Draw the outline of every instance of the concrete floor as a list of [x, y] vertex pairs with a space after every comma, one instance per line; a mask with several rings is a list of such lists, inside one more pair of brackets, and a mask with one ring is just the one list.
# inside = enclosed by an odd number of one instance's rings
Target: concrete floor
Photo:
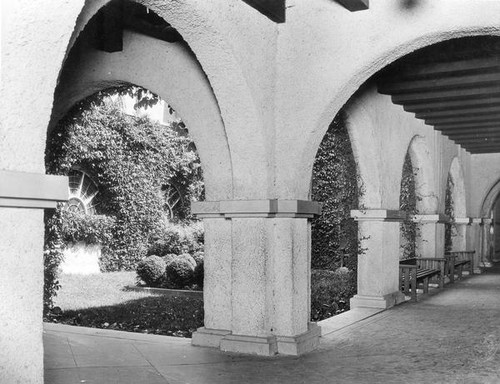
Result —
[[337, 330], [323, 337], [319, 350], [300, 357], [283, 357], [265, 358], [224, 354], [216, 350], [192, 347], [186, 339], [46, 324], [44, 337], [45, 353], [45, 384], [70, 384], [77, 383], [108, 384], [169, 383], [173, 384], [278, 383], [464, 383], [500, 383], [500, 265], [481, 275], [471, 276], [421, 298], [418, 303], [406, 303]]

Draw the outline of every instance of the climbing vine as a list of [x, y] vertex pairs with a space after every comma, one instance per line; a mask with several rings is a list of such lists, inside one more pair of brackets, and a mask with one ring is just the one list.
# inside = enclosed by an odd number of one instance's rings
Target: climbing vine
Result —
[[[313, 168], [312, 189], [312, 200], [322, 202], [322, 214], [312, 222], [312, 268], [333, 271], [342, 265], [352, 269], [357, 269], [357, 257], [360, 250], [357, 234], [357, 223], [350, 218], [350, 209], [357, 209], [360, 193], [358, 186], [359, 180], [357, 175], [356, 166], [345, 121], [345, 114], [341, 111], [331, 124], [318, 150]], [[344, 264], [344, 255], [346, 259]]]
[[452, 251], [453, 241], [453, 237], [457, 236], [457, 230], [456, 226], [453, 222], [455, 218], [454, 205], [455, 205], [453, 197], [454, 187], [454, 183], [451, 175], [448, 175], [446, 187], [445, 198], [445, 215], [449, 216], [450, 222], [445, 224], [445, 245], [444, 243], [445, 252], [449, 252]]
[[417, 240], [420, 236], [421, 226], [412, 220], [413, 216], [418, 214], [417, 203], [420, 198], [416, 192], [416, 187], [415, 178], [418, 170], [414, 168], [411, 160], [411, 156], [407, 153], [404, 160], [401, 183], [400, 194], [400, 201], [399, 208], [407, 213], [407, 217], [400, 225], [400, 258], [403, 259], [417, 257], [417, 248], [416, 246]]
[[99, 193], [96, 197], [96, 208], [99, 213], [113, 218], [110, 233], [109, 245], [104, 249], [101, 267], [104, 271], [133, 269], [138, 261], [146, 254], [149, 246], [162, 230], [166, 221], [172, 219], [172, 215], [166, 213], [166, 206], [171, 202], [165, 192], [173, 185], [180, 197], [175, 203], [175, 219], [190, 220], [189, 201], [203, 198], [203, 182], [199, 158], [182, 122], [172, 121], [168, 127], [155, 122], [146, 117], [129, 116], [123, 113], [119, 106], [110, 100], [106, 91], [77, 105], [57, 126], [48, 139], [46, 163], [48, 173], [62, 175], [77, 167], [89, 173], [99, 187]]

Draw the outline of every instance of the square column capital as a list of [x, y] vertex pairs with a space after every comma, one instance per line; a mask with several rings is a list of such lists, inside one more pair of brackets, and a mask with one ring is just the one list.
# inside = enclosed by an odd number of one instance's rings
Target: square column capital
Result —
[[313, 218], [321, 213], [321, 204], [317, 202], [306, 200], [290, 200], [268, 199], [266, 200], [233, 200], [213, 201], [193, 202], [191, 206], [191, 212], [201, 218]]
[[356, 221], [371, 221], [394, 222], [401, 222], [407, 219], [407, 212], [399, 210], [375, 209], [364, 209], [362, 210], [351, 210], [351, 217]]
[[67, 201], [69, 197], [68, 181], [68, 177], [13, 171], [0, 170], [0, 207], [43, 209], [48, 208], [55, 208], [58, 202]]

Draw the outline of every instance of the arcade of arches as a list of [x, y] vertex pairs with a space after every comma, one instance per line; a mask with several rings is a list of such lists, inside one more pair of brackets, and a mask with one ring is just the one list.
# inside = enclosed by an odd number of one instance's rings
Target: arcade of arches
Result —
[[[67, 179], [44, 175], [44, 156], [47, 132], [73, 104], [98, 90], [128, 83], [140, 85], [163, 97], [182, 116], [199, 151], [205, 180], [207, 200], [192, 207], [204, 223], [206, 235], [205, 272], [205, 326], [193, 336], [193, 344], [252, 354], [303, 354], [319, 345], [321, 327], [309, 322], [310, 220], [320, 209], [309, 197], [311, 173], [317, 148], [335, 115], [343, 107], [363, 193], [353, 214], [365, 253], [358, 259], [358, 289], [350, 307], [388, 308], [403, 300], [398, 290], [399, 224], [407, 215], [399, 209], [401, 172], [407, 152], [418, 171], [415, 178], [418, 214], [414, 219], [422, 224], [419, 253], [439, 257], [444, 251], [446, 187], [448, 179], [453, 180], [454, 224], [457, 228], [453, 248], [476, 250], [475, 269], [490, 259], [491, 216], [498, 220], [500, 188], [499, 102], [500, 60], [498, 18], [500, 3], [465, 0], [459, 3], [416, 1], [407, 7], [399, 0], [376, 1], [367, 9], [354, 13], [342, 5], [362, 2], [358, 0], [329, 1], [288, 0], [284, 20], [278, 24], [251, 6], [254, 1], [136, 0], [140, 7], [115, 0], [104, 12], [106, 28], [95, 28], [100, 45], [83, 31], [108, 0], [23, 0], [2, 3], [0, 173], [0, 248], [3, 262], [0, 271], [0, 382], [43, 383], [42, 306], [42, 283], [43, 209], [67, 198]], [[145, 8], [146, 12], [123, 16], [125, 23], [116, 22], [113, 6], [123, 12]]]

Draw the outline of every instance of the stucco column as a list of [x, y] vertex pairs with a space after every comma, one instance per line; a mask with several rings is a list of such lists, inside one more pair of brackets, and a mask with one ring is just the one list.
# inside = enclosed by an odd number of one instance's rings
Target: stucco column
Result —
[[471, 226], [472, 226], [471, 231], [473, 234], [474, 239], [473, 243], [475, 252], [474, 259], [474, 273], [481, 273], [481, 267], [486, 267], [491, 265], [490, 260], [487, 259], [487, 254], [485, 244], [487, 236], [485, 232], [485, 228], [482, 218], [473, 218]]
[[42, 320], [44, 271], [43, 262], [43, 245], [44, 239], [43, 208], [55, 208], [57, 202], [68, 198], [68, 177], [50, 176], [38, 174], [0, 170], [0, 252], [2, 263], [0, 270], [0, 324], [1, 328], [0, 341], [0, 383], [20, 383], [43, 384], [43, 345], [42, 340], [43, 324]]
[[382, 308], [389, 308], [405, 300], [399, 289], [399, 262], [400, 222], [405, 219], [406, 213], [402, 211], [381, 209], [377, 210], [351, 210], [351, 216], [358, 221], [359, 238], [361, 242], [361, 247], [364, 251], [358, 258], [358, 293], [351, 300], [351, 308], [361, 307]]
[[492, 218], [482, 218], [482, 234], [483, 232], [482, 240], [483, 244], [482, 247], [483, 250], [482, 259], [483, 260], [489, 263], [493, 262], [492, 247], [492, 237], [490, 232], [492, 224]]
[[204, 289], [205, 323], [193, 336], [192, 345], [217, 347], [224, 351], [237, 352], [269, 356], [277, 353], [281, 354], [296, 355], [310, 351], [319, 344], [320, 328], [310, 322], [310, 218], [319, 211], [318, 205], [308, 201], [286, 200], [261, 200], [243, 201], [230, 201], [193, 203], [192, 211], [205, 221], [205, 278]]
[[441, 214], [425, 214], [423, 215], [415, 215], [413, 220], [420, 225], [420, 237], [417, 241], [417, 255], [424, 257], [444, 257], [444, 242], [445, 224], [448, 220], [448, 216]]

